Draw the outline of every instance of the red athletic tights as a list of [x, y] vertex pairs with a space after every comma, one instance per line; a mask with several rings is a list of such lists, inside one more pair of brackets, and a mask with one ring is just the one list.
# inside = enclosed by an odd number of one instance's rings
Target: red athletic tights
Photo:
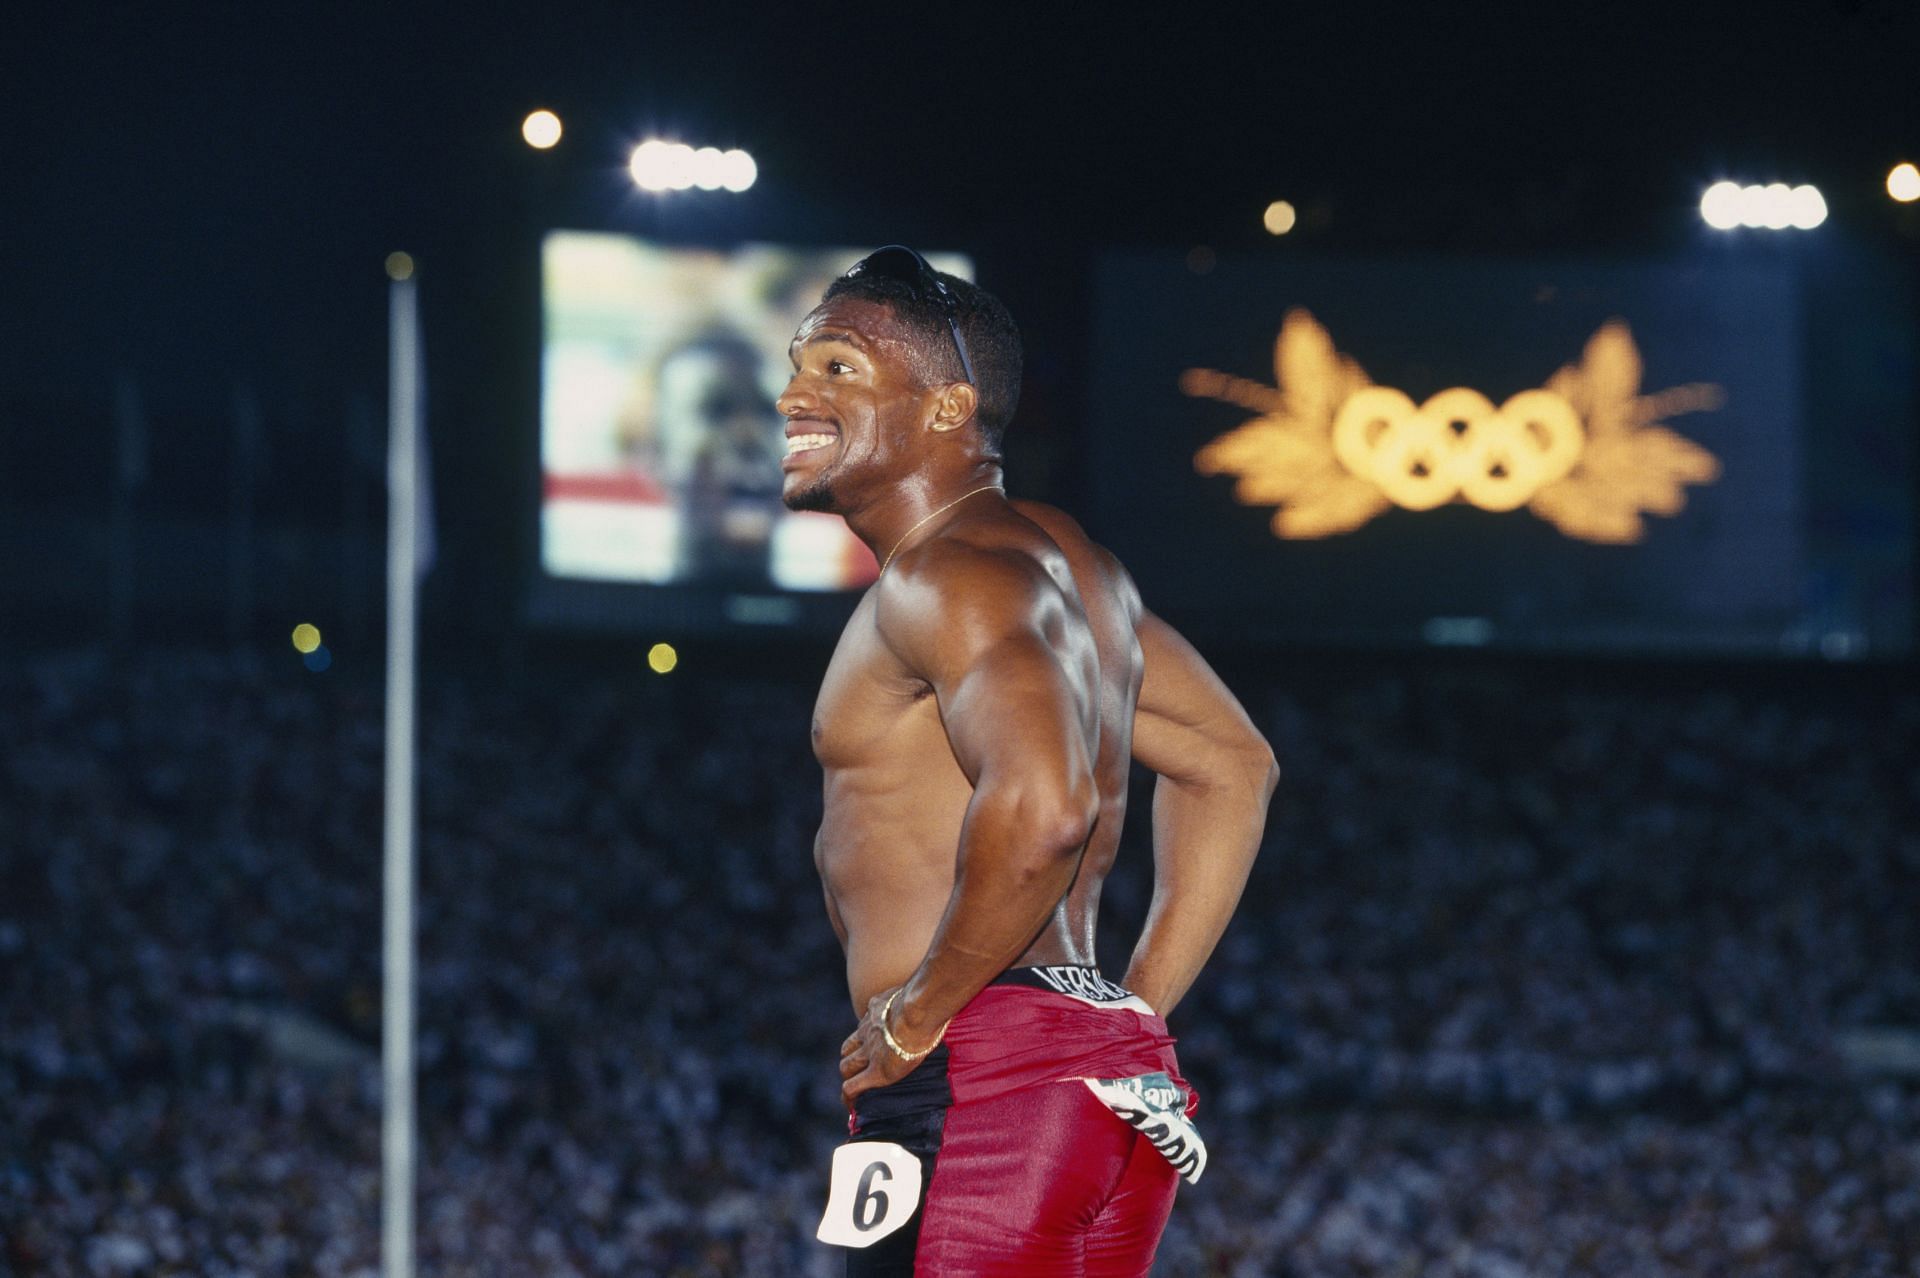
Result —
[[1026, 1087], [987, 1100], [957, 1103], [949, 1109], [924, 1209], [916, 1252], [916, 1273], [924, 1278], [978, 1278], [1031, 1275], [1035, 1278], [1117, 1278], [1146, 1275], [1173, 1203], [1178, 1176], [1165, 1157], [1076, 1080]]

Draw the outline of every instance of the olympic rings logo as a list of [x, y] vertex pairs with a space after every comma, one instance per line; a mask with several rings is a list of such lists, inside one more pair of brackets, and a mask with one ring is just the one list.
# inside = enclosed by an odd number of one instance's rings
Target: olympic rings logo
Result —
[[1332, 425], [1332, 451], [1348, 471], [1375, 484], [1396, 506], [1421, 512], [1460, 498], [1490, 512], [1512, 511], [1526, 504], [1540, 489], [1565, 477], [1580, 459], [1586, 440], [1579, 416], [1564, 398], [1548, 390], [1527, 390], [1514, 395], [1496, 409], [1485, 395], [1463, 386], [1442, 391], [1417, 406], [1403, 391], [1374, 385], [1354, 391], [1341, 406]]
[[1599, 544], [1628, 545], [1644, 536], [1646, 515], [1674, 515], [1685, 507], [1687, 486], [1715, 482], [1721, 466], [1714, 454], [1664, 425], [1670, 415], [1718, 409], [1725, 399], [1720, 386], [1699, 382], [1648, 394], [1640, 389], [1642, 357], [1624, 320], [1609, 320], [1590, 338], [1579, 361], [1560, 367], [1540, 388], [1518, 392], [1496, 408], [1484, 394], [1459, 386], [1417, 403], [1398, 389], [1374, 384], [1356, 360], [1338, 351], [1326, 329], [1304, 309], [1289, 310], [1275, 344], [1273, 385], [1210, 369], [1188, 368], [1179, 380], [1183, 394], [1230, 403], [1255, 416], [1207, 443], [1193, 457], [1199, 474], [1234, 476], [1234, 498], [1246, 505], [1273, 505], [1272, 531], [1283, 539], [1317, 538], [1353, 531], [1395, 506], [1420, 513], [1458, 500], [1491, 513], [1525, 508], [1571, 537]]

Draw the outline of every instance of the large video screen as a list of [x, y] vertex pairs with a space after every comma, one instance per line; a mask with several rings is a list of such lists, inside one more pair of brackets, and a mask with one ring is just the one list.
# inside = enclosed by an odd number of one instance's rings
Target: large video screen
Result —
[[1913, 331], [1896, 287], [1857, 264], [1735, 253], [1682, 261], [1297, 261], [1273, 255], [1206, 259], [1152, 253], [1109, 256], [1097, 270], [1089, 444], [1093, 524], [1133, 568], [1152, 605], [1251, 638], [1429, 642], [1626, 651], [1785, 652], [1847, 657], [1904, 652], [1912, 630]]
[[[777, 621], [794, 613], [768, 601], [769, 593], [850, 591], [871, 581], [877, 572], [873, 557], [836, 516], [785, 511], [779, 500], [784, 423], [774, 404], [791, 373], [788, 343], [827, 285], [868, 250], [798, 248], [754, 243], [725, 251], [663, 246], [620, 234], [556, 230], [543, 243], [544, 342], [541, 417], [541, 563], [552, 579], [745, 593], [750, 613]], [[936, 268], [971, 279], [971, 263], [959, 254], [928, 254]]]

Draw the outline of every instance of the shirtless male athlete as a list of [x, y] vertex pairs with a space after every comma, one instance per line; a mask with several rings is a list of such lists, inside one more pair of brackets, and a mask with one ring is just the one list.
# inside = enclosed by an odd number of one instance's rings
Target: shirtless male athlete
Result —
[[[1206, 1153], [1189, 1120], [1197, 1102], [1179, 1074], [1165, 1022], [1220, 939], [1249, 874], [1278, 772], [1268, 746], [1209, 667], [1175, 631], [1146, 611], [1122, 565], [1058, 510], [1004, 496], [999, 442], [1018, 395], [1022, 355], [1017, 329], [997, 299], [897, 246], [870, 255], [829, 288], [790, 346], [795, 372], [778, 405], [787, 419], [782, 498], [789, 508], [839, 513], [881, 560], [881, 573], [848, 622], [824, 678], [811, 729], [826, 788], [815, 855], [860, 1023], [842, 1047], [843, 1095], [852, 1112], [852, 1139], [837, 1151], [821, 1239], [848, 1247], [848, 1274], [1095, 1276], [1147, 1273], [1181, 1175], [1196, 1179]], [[1131, 758], [1154, 771], [1155, 893], [1122, 987], [1094, 970], [1098, 898], [1120, 840]]]

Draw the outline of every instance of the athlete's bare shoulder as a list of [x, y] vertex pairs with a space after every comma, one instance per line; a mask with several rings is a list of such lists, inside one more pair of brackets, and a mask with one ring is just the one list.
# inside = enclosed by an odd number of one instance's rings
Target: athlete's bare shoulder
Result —
[[876, 621], [881, 634], [895, 649], [970, 649], [1016, 632], [1047, 633], [1084, 615], [1074, 575], [1065, 551], [1033, 522], [1000, 503], [959, 520], [940, 530], [940, 535], [902, 551], [874, 588]]
[[1093, 540], [1073, 517], [1054, 506], [1030, 500], [1018, 500], [1011, 503], [1017, 512], [1045, 532], [1067, 557], [1078, 577], [1090, 572], [1125, 610], [1130, 622], [1137, 622], [1143, 609], [1137, 587], [1117, 556]]
[[963, 589], [997, 579], [1010, 580], [1025, 576], [1042, 588], [1048, 583], [1072, 596], [1076, 586], [1065, 559], [1072, 551], [1024, 509], [1033, 503], [1002, 502], [971, 512], [942, 529], [940, 535], [901, 552], [891, 576], [904, 586]]

